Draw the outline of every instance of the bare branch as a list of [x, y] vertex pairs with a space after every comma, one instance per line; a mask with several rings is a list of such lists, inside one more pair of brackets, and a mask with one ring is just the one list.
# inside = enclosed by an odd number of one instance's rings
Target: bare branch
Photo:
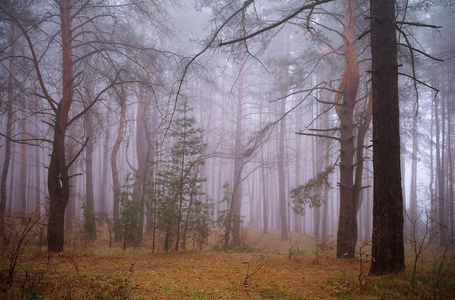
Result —
[[442, 26], [433, 25], [429, 24], [427, 24], [416, 22], [397, 21], [396, 21], [397, 24], [409, 25], [414, 26], [420, 27], [424, 27], [436, 29], [442, 28]]
[[425, 86], [431, 89], [432, 89], [437, 92], [441, 92], [438, 89], [426, 83], [419, 80], [413, 76], [408, 74], [399, 72], [398, 74], [412, 79], [416, 81], [416, 82]]
[[36, 55], [34, 45], [26, 29], [16, 17], [2, 6], [0, 4], [0, 9], [7, 15], [11, 18], [10, 21], [14, 22], [19, 27], [27, 41], [28, 46], [33, 58], [32, 61], [33, 61], [34, 67], [38, 77], [38, 81], [46, 99], [54, 112], [57, 112], [57, 108], [54, 103], [56, 102], [53, 99], [49, 94], [43, 80], [38, 61], [39, 61]]
[[320, 134], [316, 134], [300, 132], [295, 132], [295, 134], [300, 135], [310, 136], [317, 137], [326, 138], [335, 140], [340, 141], [340, 139], [336, 137], [332, 136], [324, 135]]
[[89, 136], [84, 143], [81, 148], [78, 152], [71, 160], [67, 165], [66, 167], [67, 171], [76, 160], [80, 155], [87, 144], [89, 139]]
[[[47, 139], [38, 138], [20, 139], [15, 139], [8, 136], [2, 133], [0, 133], [0, 137], [1, 136], [5, 138], [12, 142], [19, 144], [22, 144], [32, 146], [40, 146], [43, 142], [52, 143], [52, 141]], [[33, 141], [38, 142], [40, 142], [36, 144], [32, 143], [29, 143]]]
[[[255, 32], [240, 38], [225, 42], [220, 42], [218, 46], [223, 46], [236, 43], [238, 42], [245, 41], [254, 37], [267, 31], [275, 28], [285, 23], [295, 17], [302, 12], [309, 9], [313, 9], [318, 5], [334, 1], [332, 0], [316, 0], [316, 1], [310, 4], [303, 5], [303, 6], [298, 9], [288, 16], [273, 24], [269, 26], [263, 28]], [[233, 15], [232, 15], [229, 20], [232, 19]]]
[[433, 60], [439, 61], [440, 62], [444, 62], [444, 60], [442, 59], [437, 58], [430, 55], [425, 52], [410, 46], [409, 44], [398, 43], [398, 45], [406, 47], [413, 51], [419, 52], [421, 54]]

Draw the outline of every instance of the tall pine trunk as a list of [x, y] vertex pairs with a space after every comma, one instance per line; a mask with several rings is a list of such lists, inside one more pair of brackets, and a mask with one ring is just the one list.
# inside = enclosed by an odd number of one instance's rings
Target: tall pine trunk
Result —
[[370, 274], [379, 275], [395, 272], [404, 269], [403, 216], [403, 203], [401, 179], [400, 154], [398, 83], [397, 45], [396, 33], [395, 6], [395, 0], [370, 0], [371, 30], [372, 74], [373, 110], [373, 157], [374, 179], [373, 225], [372, 248], [372, 259]]
[[[10, 58], [8, 63], [9, 63], [8, 69], [9, 73], [8, 75], [7, 88], [6, 119], [6, 133], [7, 137], [5, 141], [4, 150], [4, 159], [3, 166], [0, 183], [0, 238], [3, 242], [4, 235], [5, 225], [5, 218], [7, 199], [7, 181], [10, 163], [11, 161], [11, 143], [10, 138], [12, 135], [13, 126], [12, 128], [13, 120], [13, 106], [14, 92], [13, 85], [14, 63], [12, 58]], [[13, 43], [11, 50], [11, 56], [14, 56], [15, 47]], [[14, 31], [13, 29], [10, 36], [14, 36]]]
[[113, 183], [113, 189], [114, 197], [113, 210], [114, 232], [114, 240], [117, 242], [121, 240], [121, 228], [119, 223], [120, 219], [120, 199], [121, 187], [120, 183], [118, 166], [117, 161], [118, 157], [118, 153], [125, 134], [126, 111], [126, 107], [128, 92], [126, 87], [123, 87], [122, 93], [120, 101], [120, 120], [119, 120], [117, 136], [114, 146], [111, 153], [111, 164]]

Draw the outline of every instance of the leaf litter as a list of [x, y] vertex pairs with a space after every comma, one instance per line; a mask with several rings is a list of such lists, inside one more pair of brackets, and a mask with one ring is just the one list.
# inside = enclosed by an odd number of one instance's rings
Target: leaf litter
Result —
[[[17, 281], [11, 290], [2, 289], [1, 299], [172, 299], [420, 299], [424, 294], [410, 291], [409, 281], [406, 274], [398, 274], [393, 277], [373, 277], [365, 276], [359, 284], [360, 259], [336, 259], [332, 247], [316, 253], [317, 245], [312, 238], [303, 235], [286, 242], [279, 240], [279, 233], [256, 235], [261, 236], [255, 240], [255, 244], [251, 252], [227, 251], [215, 251], [210, 248], [199, 251], [191, 250], [153, 254], [147, 247], [122, 251], [118, 248], [109, 249], [99, 245], [65, 253], [60, 256], [52, 256], [47, 253], [24, 255], [18, 269]], [[369, 265], [363, 265], [363, 270], [368, 270]]]

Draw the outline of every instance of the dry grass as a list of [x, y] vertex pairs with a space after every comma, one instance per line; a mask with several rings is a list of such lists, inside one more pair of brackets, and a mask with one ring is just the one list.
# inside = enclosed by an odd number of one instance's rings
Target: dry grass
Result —
[[[259, 230], [250, 230], [242, 233], [243, 246], [239, 251], [213, 251], [214, 237], [203, 251], [190, 250], [152, 255], [150, 248], [145, 247], [123, 251], [118, 244], [109, 250], [106, 232], [96, 242], [85, 244], [77, 241], [75, 236], [68, 235], [69, 250], [60, 255], [50, 255], [46, 252], [38, 252], [32, 247], [21, 256], [16, 270], [14, 283], [11, 289], [1, 285], [1, 299], [332, 299], [431, 299], [435, 296], [442, 299], [455, 294], [455, 273], [452, 267], [444, 277], [436, 292], [432, 288], [431, 265], [423, 266], [416, 285], [412, 289], [409, 271], [391, 276], [377, 277], [363, 276], [359, 283], [360, 259], [335, 259], [333, 250], [320, 248], [316, 259], [316, 243], [312, 237], [291, 233], [291, 241], [281, 241], [279, 232], [274, 231], [265, 235]], [[8, 274], [6, 269], [8, 258], [5, 253], [0, 263], [2, 278]], [[367, 264], [362, 269], [368, 270]]]

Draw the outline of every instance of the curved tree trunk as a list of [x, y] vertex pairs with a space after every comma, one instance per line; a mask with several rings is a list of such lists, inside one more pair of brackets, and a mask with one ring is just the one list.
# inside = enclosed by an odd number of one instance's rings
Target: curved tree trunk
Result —
[[344, 27], [345, 68], [338, 89], [341, 92], [335, 96], [335, 101], [338, 105], [336, 111], [341, 123], [340, 136], [340, 204], [339, 221], [337, 239], [337, 258], [354, 258], [357, 239], [357, 217], [356, 219], [357, 206], [354, 196], [354, 185], [353, 181], [354, 175], [354, 130], [355, 126], [353, 118], [353, 115], [359, 83], [359, 72], [358, 61], [354, 43], [355, 39], [354, 35], [355, 31], [355, 0], [346, 0]]

